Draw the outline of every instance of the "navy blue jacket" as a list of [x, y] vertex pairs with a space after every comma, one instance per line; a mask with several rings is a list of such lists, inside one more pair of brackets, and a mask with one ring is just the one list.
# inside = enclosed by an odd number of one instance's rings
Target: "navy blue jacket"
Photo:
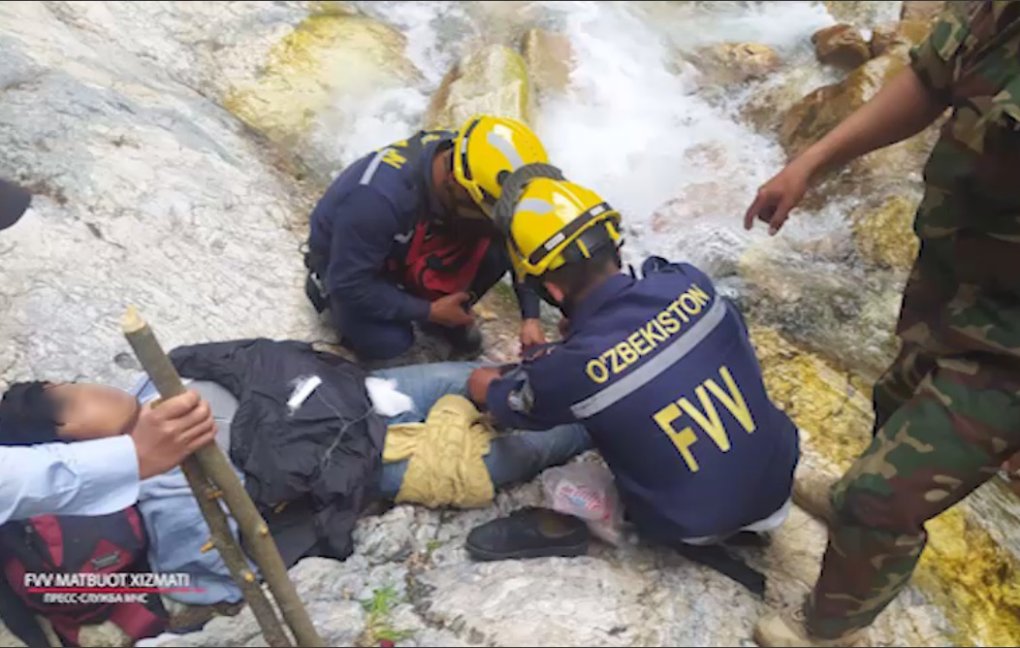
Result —
[[[387, 261], [405, 257], [416, 224], [423, 218], [442, 219], [443, 210], [432, 188], [432, 161], [441, 148], [451, 146], [455, 133], [448, 131], [421, 131], [410, 138], [390, 145], [357, 160], [341, 172], [311, 213], [309, 248], [313, 257], [321, 260], [316, 268], [329, 294], [338, 296], [345, 305], [371, 319], [388, 320], [425, 321], [429, 313], [429, 301], [403, 291], [386, 271]], [[522, 313], [528, 317], [538, 317], [538, 298], [532, 292], [528, 298], [518, 291], [522, 304]]]
[[735, 307], [717, 295], [710, 279], [695, 267], [652, 258], [646, 263], [642, 280], [618, 273], [582, 300], [571, 319], [568, 335], [563, 342], [551, 345], [492, 384], [487, 394], [488, 406], [499, 423], [512, 428], [543, 429], [567, 422], [583, 422], [613, 473], [629, 516], [643, 534], [665, 542], [731, 533], [774, 513], [790, 498], [794, 470], [799, 457], [798, 429], [769, 399], [745, 325]]

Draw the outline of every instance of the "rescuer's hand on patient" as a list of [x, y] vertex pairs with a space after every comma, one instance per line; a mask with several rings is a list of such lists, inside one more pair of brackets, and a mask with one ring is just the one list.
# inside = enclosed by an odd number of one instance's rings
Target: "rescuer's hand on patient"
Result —
[[546, 344], [547, 341], [539, 319], [535, 318], [529, 318], [523, 320], [521, 325], [520, 336], [521, 347], [522, 353], [527, 352], [530, 348]]
[[144, 406], [130, 434], [135, 445], [139, 464], [139, 478], [144, 479], [163, 473], [178, 465], [189, 455], [214, 440], [217, 429], [209, 406], [195, 391], [189, 391], [178, 396], [165, 400], [155, 407], [150, 404]]
[[497, 367], [480, 367], [473, 371], [468, 380], [468, 392], [471, 399], [477, 407], [484, 407], [487, 401], [487, 394], [491, 383], [501, 377], [501, 370]]
[[471, 298], [467, 292], [461, 292], [443, 297], [431, 302], [428, 322], [451, 328], [470, 326], [474, 321], [474, 317], [470, 308], [465, 308], [466, 302]]

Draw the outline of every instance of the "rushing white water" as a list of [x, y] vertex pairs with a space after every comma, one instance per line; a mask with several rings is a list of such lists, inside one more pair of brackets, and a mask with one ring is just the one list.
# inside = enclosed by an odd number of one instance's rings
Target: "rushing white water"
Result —
[[[745, 236], [739, 229], [740, 215], [760, 184], [783, 165], [784, 155], [772, 137], [757, 133], [739, 119], [735, 107], [751, 86], [745, 85], [721, 91], [704, 82], [696, 68], [683, 62], [684, 54], [712, 43], [751, 41], [771, 45], [788, 66], [812, 61], [810, 34], [834, 21], [822, 5], [814, 2], [713, 3], [555, 2], [468, 3], [450, 2], [362, 2], [360, 8], [399, 28], [408, 38], [407, 53], [425, 77], [417, 88], [386, 89], [358, 99], [360, 109], [342, 103], [336, 107], [352, 121], [342, 144], [346, 159], [417, 129], [428, 98], [452, 63], [470, 48], [494, 38], [510, 39], [521, 25], [544, 24], [568, 35], [575, 56], [569, 90], [538, 105], [536, 126], [554, 161], [572, 178], [599, 191], [625, 215], [631, 258], [653, 251], [711, 264], [715, 247], [742, 247]], [[818, 84], [828, 80], [819, 72]]]
[[[545, 0], [496, 2], [358, 2], [361, 10], [400, 30], [407, 37], [406, 54], [422, 74], [419, 83], [395, 87], [372, 87], [339, 96], [328, 114], [320, 116], [318, 140], [326, 142], [334, 173], [364, 152], [401, 138], [420, 127], [428, 101], [458, 58], [484, 44], [498, 42], [515, 45], [526, 28], [541, 26], [568, 36], [574, 56], [567, 91], [539, 98], [534, 123], [553, 160], [571, 178], [598, 191], [624, 215], [625, 257], [632, 264], [651, 253], [691, 262], [713, 275], [724, 290], [741, 293], [738, 265], [746, 248], [766, 237], [763, 227], [747, 234], [740, 225], [758, 187], [781, 168], [786, 158], [773, 132], [756, 130], [740, 113], [748, 98], [771, 88], [796, 97], [838, 79], [841, 73], [816, 63], [810, 35], [835, 21], [821, 2], [555, 2]], [[847, 216], [858, 206], [859, 196], [828, 199], [820, 210], [800, 212], [784, 229], [784, 235], [764, 244], [767, 255], [787, 259], [809, 274], [829, 274], [844, 261], [852, 246]], [[780, 68], [761, 80], [722, 85], [690, 63], [700, 48], [726, 42], [758, 42], [773, 48], [780, 59]], [[868, 21], [898, 14], [899, 2], [885, 1], [865, 6]]]
[[[677, 206], [689, 216], [723, 219], [735, 217], [736, 196], [746, 196], [782, 162], [781, 152], [772, 141], [753, 132], [699, 94], [698, 74], [694, 67], [673, 65], [679, 53], [669, 44], [670, 15], [662, 11], [655, 22], [643, 11], [626, 5], [579, 3], [562, 9], [577, 61], [569, 92], [542, 108], [537, 126], [555, 160], [571, 176], [601, 192], [624, 213], [634, 253], [654, 250], [667, 254], [677, 251], [683, 232], [652, 222], [656, 209], [674, 198], [681, 202]], [[705, 209], [690, 210], [693, 203]]]

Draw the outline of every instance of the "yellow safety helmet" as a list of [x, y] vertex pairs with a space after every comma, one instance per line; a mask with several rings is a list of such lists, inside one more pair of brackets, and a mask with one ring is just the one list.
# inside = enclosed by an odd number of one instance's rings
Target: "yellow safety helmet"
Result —
[[501, 185], [506, 176], [519, 168], [528, 164], [548, 162], [548, 156], [540, 140], [526, 124], [513, 119], [480, 114], [469, 119], [458, 132], [454, 141], [453, 170], [456, 181], [467, 190], [477, 205], [488, 215], [492, 216], [492, 209], [502, 193]]
[[547, 173], [538, 167], [538, 173], [520, 182], [511, 182], [507, 190], [516, 194], [513, 198], [512, 213], [505, 213], [512, 196], [508, 195], [501, 202], [501, 223], [507, 236], [510, 257], [518, 279], [537, 278], [566, 264], [590, 258], [599, 250], [608, 245], [619, 248], [621, 215], [593, 191], [566, 180], [558, 173]]

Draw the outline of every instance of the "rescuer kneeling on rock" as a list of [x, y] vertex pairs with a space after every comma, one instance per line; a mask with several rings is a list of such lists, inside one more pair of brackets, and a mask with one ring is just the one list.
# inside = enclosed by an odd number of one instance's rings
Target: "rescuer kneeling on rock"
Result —
[[[312, 212], [306, 265], [310, 271], [307, 294], [320, 312], [328, 308], [343, 343], [367, 361], [395, 358], [413, 345], [413, 322], [448, 339], [456, 352], [470, 356], [481, 350], [481, 337], [469, 308], [511, 268], [504, 244], [489, 214], [500, 195], [502, 181], [511, 171], [528, 163], [547, 162], [544, 145], [526, 125], [511, 119], [480, 115], [471, 119], [458, 131], [424, 131], [372, 153], [351, 164], [337, 178]], [[522, 314], [521, 343], [526, 348], [546, 341], [539, 325], [539, 299], [532, 292], [517, 290]]]
[[[504, 196], [496, 206], [496, 219], [506, 233], [516, 273], [568, 318], [563, 341], [536, 349], [520, 366], [476, 369], [469, 386], [473, 400], [487, 406], [499, 425], [541, 430], [572, 421], [583, 423], [614, 475], [628, 517], [644, 538], [680, 548], [715, 544], [743, 530], [766, 531], [778, 527], [788, 515], [795, 466], [799, 457], [798, 431], [789, 418], [770, 401], [744, 322], [735, 307], [719, 295], [709, 277], [693, 266], [653, 257], [643, 262], [641, 279], [621, 272], [619, 214], [592, 191], [564, 180], [551, 166], [535, 165], [519, 170], [504, 183]], [[568, 519], [557, 529], [550, 512], [529, 510], [478, 528], [469, 538], [468, 548], [476, 557], [495, 559], [581, 553], [585, 528]]]

